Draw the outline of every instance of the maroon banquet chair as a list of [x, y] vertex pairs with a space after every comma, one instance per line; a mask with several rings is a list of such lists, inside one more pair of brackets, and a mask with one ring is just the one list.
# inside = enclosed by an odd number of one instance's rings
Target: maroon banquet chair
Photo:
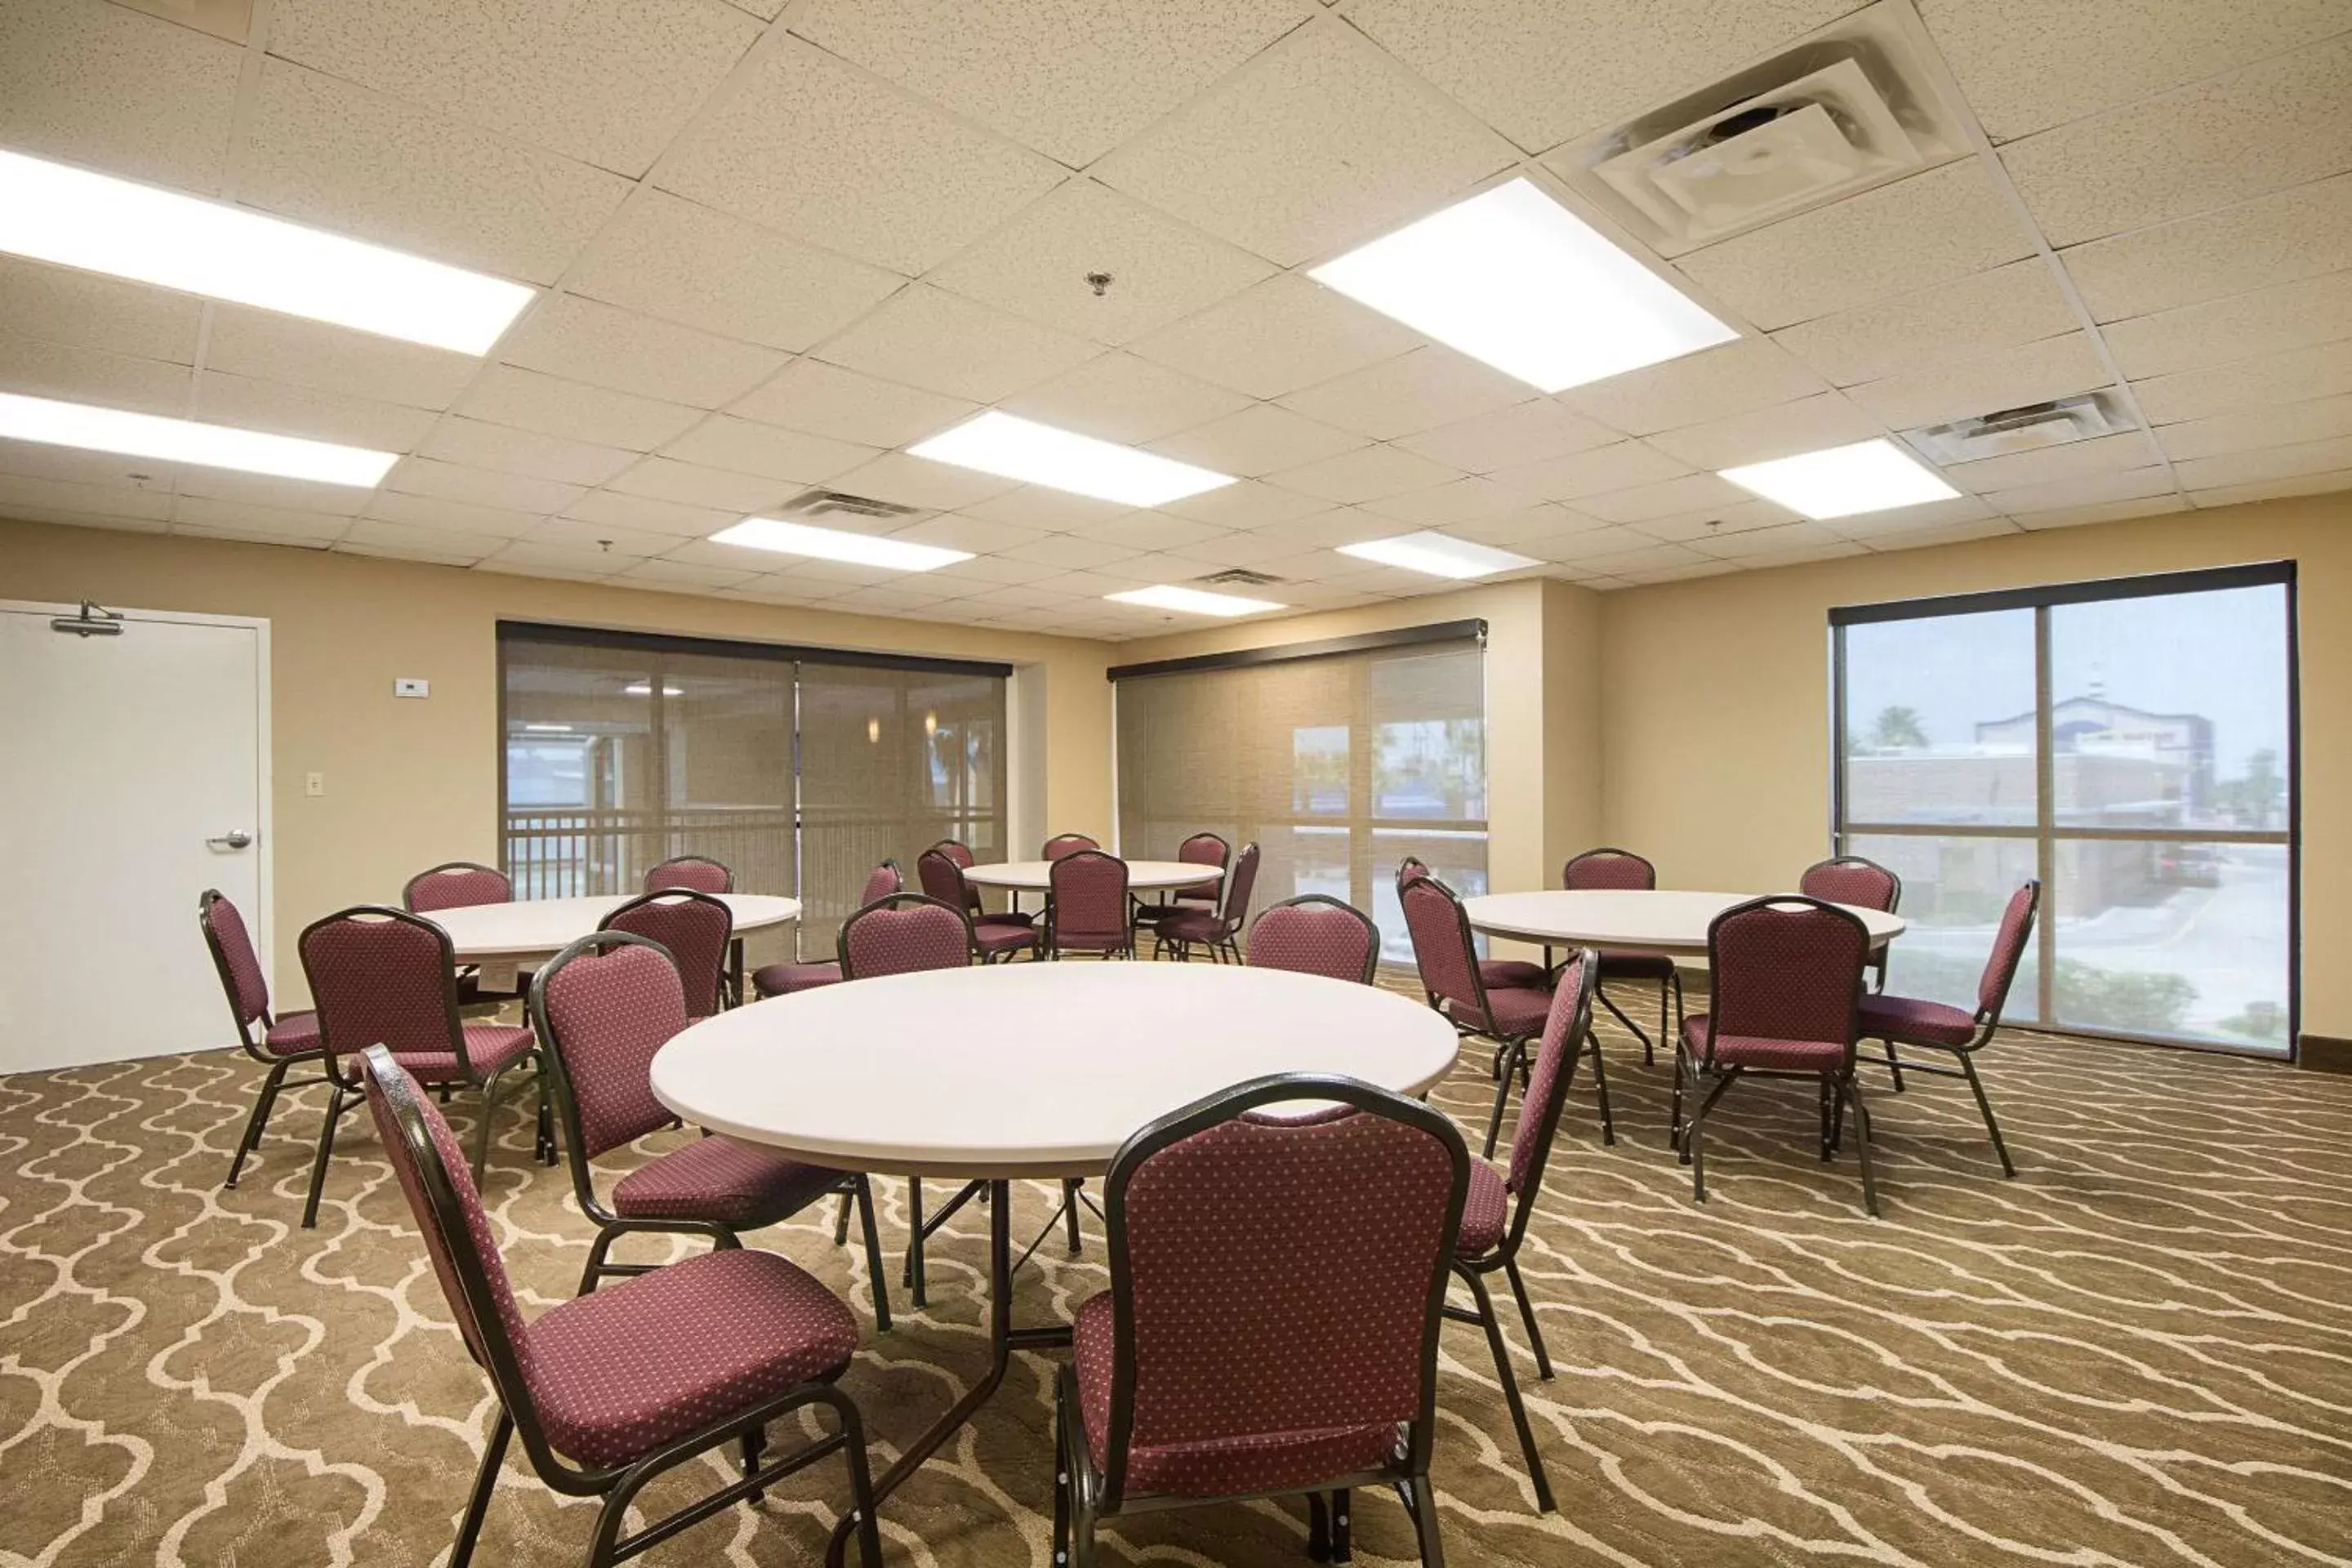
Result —
[[[1480, 975], [1490, 987], [1549, 987], [1551, 982], [1548, 965], [1524, 960], [1490, 958], [1477, 960]], [[1407, 856], [1400, 861], [1396, 879], [1402, 907], [1402, 889], [1406, 883], [1433, 874], [1429, 867], [1416, 857]]]
[[[992, 915], [985, 906], [981, 889], [966, 880], [965, 889], [965, 907], [974, 921], [992, 919], [1003, 922], [1033, 924], [1036, 918], [1034, 912], [1025, 912], [1014, 908]], [[930, 847], [930, 850], [945, 855], [961, 870], [968, 870], [977, 863], [971, 848], [958, 840], [944, 837]]]
[[[1871, 1161], [1869, 1118], [1853, 1069], [1863, 973], [1872, 943], [1865, 927], [1850, 910], [1803, 895], [1770, 895], [1735, 905], [1717, 915], [1708, 926], [1709, 1011], [1685, 1018], [1676, 1043], [1670, 1139], [1692, 1171], [1694, 1201], [1705, 1202], [1703, 1127], [1730, 1088], [1745, 1077], [1812, 1079], [1819, 1085], [1822, 1159], [1832, 1158], [1845, 1106], [1853, 1107], [1865, 1209], [1879, 1215]], [[1685, 1100], [1705, 1094], [1685, 1121]]]
[[670, 858], [649, 868], [644, 879], [644, 890], [649, 893], [680, 889], [715, 895], [730, 893], [735, 890], [731, 869], [720, 861], [703, 856], [686, 855]]
[[1244, 960], [1250, 967], [1283, 970], [1370, 984], [1375, 982], [1381, 945], [1379, 928], [1360, 910], [1328, 895], [1308, 893], [1275, 904], [1262, 913], [1249, 930]]
[[[1830, 902], [1889, 913], [1897, 910], [1902, 889], [1900, 878], [1889, 868], [1861, 856], [1842, 856], [1818, 862], [1802, 872], [1797, 887], [1801, 893]], [[1874, 980], [1873, 990], [1884, 990], [1888, 959], [1888, 943], [1879, 942], [1873, 951], [1870, 968]]]
[[1049, 878], [1049, 899], [1045, 934], [1045, 956], [1056, 961], [1070, 952], [1090, 952], [1101, 957], [1135, 957], [1134, 930], [1129, 918], [1128, 870], [1125, 861], [1098, 849], [1078, 848], [1053, 861]]
[[1040, 858], [1049, 861], [1057, 861], [1069, 856], [1085, 850], [1100, 850], [1098, 842], [1087, 835], [1075, 833], [1055, 835], [1046, 841], [1041, 848]]
[[1188, 910], [1172, 913], [1158, 921], [1153, 927], [1154, 956], [1172, 945], [1178, 962], [1188, 962], [1194, 946], [1205, 948], [1213, 962], [1242, 963], [1238, 941], [1246, 921], [1262, 856], [1258, 844], [1254, 840], [1243, 847], [1223, 883], [1222, 905], [1214, 910]]
[[[847, 1308], [818, 1280], [775, 1254], [731, 1247], [688, 1258], [523, 1320], [485, 1210], [446, 1123], [389, 1051], [371, 1046], [364, 1056], [365, 1100], [467, 1351], [488, 1376], [499, 1407], [446, 1568], [468, 1568], [511, 1438], [519, 1433], [530, 1468], [556, 1493], [602, 1500], [586, 1559], [589, 1568], [615, 1564], [838, 1452], [845, 1458], [862, 1568], [878, 1568], [881, 1561], [861, 1416], [855, 1402], [834, 1384], [856, 1352], [858, 1329]], [[626, 1514], [646, 1483], [730, 1443], [740, 1445], [745, 1474], [677, 1511], [628, 1534]], [[800, 1426], [796, 1413], [812, 1405], [833, 1409], [837, 1430], [777, 1458], [763, 1458], [769, 1425]]]
[[[1682, 985], [1676, 963], [1671, 955], [1637, 950], [1601, 949], [1598, 1002], [1643, 1043], [1645, 1065], [1655, 1061], [1654, 1038], [1637, 1024], [1607, 994], [1609, 981], [1654, 984], [1659, 987], [1660, 1038], [1672, 1037], [1669, 1016], [1677, 1020], [1684, 1016]], [[1562, 867], [1562, 887], [1569, 890], [1654, 890], [1656, 872], [1651, 861], [1629, 850], [1602, 847], [1571, 857]]]
[[[2010, 991], [2034, 928], [2042, 889], [2039, 880], [2029, 879], [2011, 894], [1978, 985], [1978, 1007], [1973, 1014], [1932, 1000], [1874, 994], [1861, 998], [1859, 1037], [1881, 1041], [1897, 1093], [1902, 1091], [1905, 1072], [1964, 1078], [1973, 1093], [2006, 1178], [2016, 1173], [1974, 1061], [1975, 1054], [1991, 1042]], [[1920, 1047], [1947, 1053], [1957, 1058], [1958, 1068], [1897, 1059], [1897, 1046]]]
[[[1024, 952], [1035, 954], [1041, 936], [1028, 916], [983, 913], [971, 916], [975, 949], [983, 963], [1005, 962]], [[964, 879], [962, 867], [950, 856], [936, 847], [917, 859], [918, 881], [926, 896], [970, 912], [974, 903], [971, 889]]]
[[472, 1163], [477, 1181], [484, 1166], [498, 1108], [535, 1086], [539, 1093], [536, 1151], [542, 1157], [551, 1152], [550, 1108], [544, 1073], [510, 1080], [513, 1069], [541, 1060], [530, 1028], [461, 1019], [453, 952], [446, 933], [422, 917], [378, 906], [357, 906], [326, 916], [301, 931], [297, 945], [317, 1016], [330, 1090], [302, 1220], [304, 1229], [314, 1226], [338, 1123], [362, 1098], [356, 1057], [370, 1046], [384, 1046], [405, 1072], [430, 1088], [472, 1087], [483, 1094]]
[[[788, 963], [765, 965], [754, 972], [751, 978], [756, 994], [762, 998], [791, 994], [840, 982], [844, 974], [837, 960], [820, 962]], [[861, 909], [902, 890], [903, 875], [897, 860], [886, 858], [870, 872], [858, 902]]]
[[1599, 1065], [1599, 1045], [1590, 1027], [1599, 963], [1592, 950], [1579, 950], [1563, 967], [1536, 1052], [1530, 1084], [1523, 1099], [1507, 1163], [1501, 1171], [1485, 1160], [1475, 1160], [1453, 1268], [1472, 1291], [1475, 1308], [1446, 1307], [1449, 1320], [1480, 1324], [1485, 1331], [1540, 1511], [1553, 1511], [1555, 1500], [1511, 1363], [1501, 1324], [1483, 1277], [1500, 1271], [1513, 1293], [1541, 1379], [1553, 1376], [1546, 1345], [1517, 1262], [1579, 1058], [1589, 1056]]
[[[199, 898], [199, 925], [232, 1010], [243, 1052], [268, 1068], [223, 1186], [236, 1188], [245, 1160], [257, 1149], [276, 1100], [292, 1068], [323, 1063], [323, 1050], [315, 1013], [302, 1011], [279, 1016], [272, 1013], [266, 978], [247, 927], [236, 907], [216, 889], [206, 889]], [[297, 1087], [329, 1081], [324, 1072], [290, 1080]]]
[[636, 932], [606, 929], [572, 943], [538, 973], [530, 1009], [544, 1050], [576, 1202], [598, 1229], [578, 1287], [584, 1295], [606, 1277], [646, 1274], [651, 1266], [612, 1263], [609, 1251], [623, 1236], [647, 1232], [702, 1236], [721, 1250], [740, 1246], [740, 1232], [770, 1226], [836, 1193], [854, 1200], [861, 1215], [878, 1330], [890, 1330], [885, 1268], [866, 1177], [797, 1161], [755, 1144], [723, 1136], [704, 1137], [680, 1145], [619, 1176], [607, 1200], [597, 1193], [593, 1161], [675, 1122], [651, 1089], [654, 1054], [690, 1024], [680, 971], [665, 947]]
[[[1175, 913], [1214, 911], [1221, 900], [1223, 878], [1173, 889], [1160, 903], [1138, 903], [1134, 918], [1138, 927], [1148, 927]], [[1230, 865], [1234, 850], [1228, 841], [1215, 833], [1202, 832], [1187, 837], [1179, 847], [1175, 858], [1179, 862], [1219, 868], [1221, 872]]]
[[[1549, 988], [1488, 985], [1478, 973], [1471, 929], [1458, 897], [1435, 876], [1424, 876], [1404, 882], [1399, 892], [1422, 983], [1432, 1002], [1463, 1036], [1488, 1038], [1497, 1045], [1493, 1068], [1497, 1089], [1482, 1153], [1492, 1157], [1513, 1082], [1527, 1073], [1527, 1047], [1545, 1030], [1554, 998]], [[1592, 1053], [1603, 1142], [1614, 1144], [1613, 1122], [1602, 1060], [1596, 1047]]]
[[[513, 902], [512, 883], [506, 874], [497, 868], [469, 861], [450, 861], [429, 868], [412, 877], [403, 888], [403, 907], [410, 913], [429, 913], [443, 910]], [[519, 972], [514, 990], [488, 989], [480, 986], [477, 971], [470, 965], [459, 971], [460, 1005], [520, 1000], [528, 991], [530, 973]]]
[[609, 913], [599, 922], [598, 930], [627, 932], [657, 943], [669, 953], [683, 982], [688, 1016], [698, 1020], [714, 1016], [724, 1005], [728, 984], [729, 956], [732, 943], [732, 913], [729, 906], [715, 896], [684, 888], [637, 896]]
[[[1076, 1313], [1073, 1358], [1057, 1377], [1055, 1562], [1090, 1568], [1104, 1520], [1251, 1498], [1307, 1496], [1313, 1556], [1347, 1562], [1350, 1489], [1393, 1486], [1413, 1521], [1422, 1563], [1443, 1563], [1435, 1498], [1429, 1480], [1439, 1329], [1470, 1170], [1460, 1132], [1441, 1111], [1351, 1079], [1280, 1074], [1224, 1089], [1148, 1125], [1122, 1146], [1106, 1178], [1110, 1288], [1083, 1301]], [[1334, 1113], [1298, 1121], [1257, 1114], [1259, 1108], [1301, 1099], [1338, 1102]]]

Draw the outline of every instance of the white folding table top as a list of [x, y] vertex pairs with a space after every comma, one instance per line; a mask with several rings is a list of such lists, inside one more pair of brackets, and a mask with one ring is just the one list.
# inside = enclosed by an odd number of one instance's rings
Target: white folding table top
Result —
[[[472, 963], [492, 960], [529, 960], [551, 957], [574, 941], [595, 931], [602, 919], [636, 895], [603, 895], [458, 907], [420, 913], [448, 933], [457, 960]], [[797, 899], [771, 895], [732, 893], [717, 896], [730, 908], [738, 934], [780, 924], [797, 919], [803, 907]]]
[[[1482, 895], [1463, 900], [1471, 928], [1486, 934], [1558, 946], [1586, 946], [1705, 954], [1709, 923], [1723, 910], [1759, 895], [1706, 891], [1612, 889], [1550, 890]], [[1901, 935], [1907, 923], [1892, 913], [1840, 905], [1862, 920], [1874, 944]]]
[[[1129, 889], [1138, 891], [1193, 886], [1223, 879], [1223, 868], [1191, 862], [1129, 859], [1127, 863]], [[965, 880], [976, 886], [1029, 892], [1049, 892], [1052, 861], [1032, 860], [972, 866], [964, 869]]]

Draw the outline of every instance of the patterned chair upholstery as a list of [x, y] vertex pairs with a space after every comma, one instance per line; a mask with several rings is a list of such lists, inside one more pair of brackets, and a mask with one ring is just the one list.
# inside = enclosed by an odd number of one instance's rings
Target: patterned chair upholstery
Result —
[[412, 877], [403, 889], [404, 907], [411, 913], [425, 913], [447, 909], [504, 903], [513, 901], [512, 883], [502, 871], [474, 862], [454, 861], [431, 868]]
[[1099, 850], [1098, 841], [1087, 835], [1075, 833], [1066, 833], [1050, 837], [1041, 848], [1040, 858], [1049, 861], [1056, 861], [1084, 850]]
[[[1028, 917], [982, 913], [972, 918], [973, 942], [983, 962], [1004, 962], [1023, 952], [1035, 952], [1039, 946], [1039, 933]], [[972, 890], [964, 879], [962, 867], [950, 856], [935, 847], [918, 858], [918, 879], [923, 892], [935, 900], [969, 910], [977, 905]]]
[[316, 1013], [330, 1092], [301, 1225], [314, 1226], [338, 1123], [362, 1098], [356, 1054], [372, 1046], [383, 1046], [404, 1071], [430, 1086], [474, 1086], [483, 1094], [471, 1170], [480, 1177], [498, 1107], [530, 1089], [539, 1091], [537, 1152], [548, 1153], [550, 1109], [543, 1073], [509, 1079], [512, 1069], [541, 1061], [530, 1028], [460, 1019], [456, 968], [448, 937], [440, 928], [414, 914], [375, 906], [355, 906], [316, 921], [300, 933], [297, 944]]
[[1053, 860], [1045, 944], [1046, 956], [1056, 960], [1072, 952], [1134, 957], [1134, 932], [1129, 918], [1128, 872], [1125, 861], [1095, 848], [1080, 847]]
[[1179, 962], [1188, 962], [1193, 946], [1204, 947], [1213, 960], [1239, 963], [1243, 959], [1237, 942], [1246, 921], [1262, 856], [1258, 844], [1255, 840], [1243, 847], [1223, 883], [1222, 903], [1216, 910], [1187, 910], [1168, 914], [1154, 924], [1155, 952], [1173, 945]]
[[[1683, 995], [1678, 966], [1671, 955], [1637, 950], [1601, 949], [1598, 1002], [1643, 1043], [1645, 1065], [1654, 1061], [1654, 1038], [1638, 1025], [1606, 994], [1606, 982], [1654, 984], [1659, 986], [1659, 1038], [1670, 1037], [1674, 1026], [1670, 1020], [1683, 1017]], [[1601, 847], [1572, 857], [1562, 867], [1562, 887], [1569, 890], [1654, 890], [1657, 886], [1655, 867], [1643, 856], [1623, 849]]]
[[[1133, 918], [1139, 928], [1147, 928], [1171, 915], [1187, 912], [1214, 912], [1222, 899], [1222, 881], [1213, 881], [1175, 889], [1160, 903], [1139, 903]], [[1231, 862], [1233, 850], [1227, 840], [1215, 833], [1202, 832], [1187, 837], [1179, 847], [1174, 858], [1182, 863], [1225, 868]]]
[[[1353, 1079], [1285, 1074], [1225, 1090], [1147, 1126], [1122, 1147], [1106, 1179], [1111, 1288], [1078, 1306], [1072, 1362], [1058, 1378], [1055, 1560], [1085, 1568], [1095, 1562], [1097, 1524], [1122, 1513], [1235, 1497], [1308, 1495], [1318, 1558], [1346, 1561], [1349, 1489], [1395, 1486], [1415, 1522], [1423, 1563], [1443, 1561], [1427, 1469], [1433, 1426], [1437, 1331], [1469, 1171], [1460, 1134], [1442, 1113]], [[1299, 1098], [1339, 1101], [1342, 1113], [1300, 1121], [1254, 1113], [1258, 1108]]]
[[[1863, 973], [1871, 945], [1866, 928], [1851, 911], [1804, 895], [1772, 895], [1734, 905], [1709, 922], [1708, 942], [1711, 990], [1709, 1011], [1686, 1018], [1676, 1042], [1671, 1139], [1693, 1172], [1694, 1201], [1705, 1201], [1702, 1135], [1705, 1122], [1735, 1082], [1750, 1076], [1814, 1079], [1821, 1088], [1821, 1157], [1832, 1157], [1846, 1106], [1854, 1109], [1865, 1207], [1874, 1217], [1878, 1212], [1871, 1162], [1869, 1117], [1853, 1070]], [[1696, 1110], [1685, 1118], [1685, 1100], [1704, 1091]]]
[[652, 941], [667, 951], [683, 980], [688, 1017], [698, 1019], [714, 1016], [724, 1005], [730, 952], [733, 938], [732, 915], [728, 904], [709, 894], [681, 888], [641, 895], [606, 914], [597, 930], [623, 931]]
[[[1891, 869], [1860, 856], [1844, 856], [1819, 861], [1802, 872], [1797, 888], [1801, 893], [1830, 902], [1891, 913], [1898, 908], [1902, 889], [1900, 878]], [[1871, 964], [1874, 990], [1884, 989], [1888, 958], [1888, 944], [1881, 942], [1873, 950]]]
[[796, 1161], [764, 1147], [722, 1136], [705, 1137], [667, 1151], [620, 1177], [607, 1200], [597, 1194], [593, 1161], [675, 1122], [672, 1113], [653, 1096], [650, 1075], [655, 1053], [690, 1023], [681, 973], [665, 945], [639, 933], [608, 929], [572, 943], [535, 978], [530, 1007], [546, 1054], [576, 1202], [598, 1228], [579, 1287], [586, 1294], [606, 1277], [646, 1274], [647, 1266], [612, 1263], [610, 1250], [624, 1236], [641, 1231], [706, 1236], [720, 1250], [740, 1245], [738, 1232], [775, 1225], [829, 1195], [841, 1194], [856, 1203], [862, 1216], [878, 1328], [890, 1328], [886, 1280], [868, 1184], [864, 1176]]
[[[1433, 875], [1401, 881], [1400, 897], [1420, 976], [1432, 1003], [1464, 1036], [1493, 1039], [1497, 1047], [1492, 1068], [1497, 1089], [1482, 1153], [1492, 1158], [1514, 1080], [1528, 1076], [1528, 1047], [1545, 1028], [1553, 1006], [1553, 991], [1537, 987], [1489, 987], [1479, 975], [1472, 931], [1457, 895]], [[1595, 1078], [1604, 1143], [1613, 1143], [1613, 1125], [1603, 1068], [1595, 1055]]]
[[[758, 995], [764, 997], [786, 994], [839, 983], [844, 976], [838, 961], [776, 963], [763, 966], [752, 973], [751, 982]], [[902, 890], [903, 875], [896, 859], [885, 858], [869, 873], [857, 907], [863, 909]]]
[[[278, 1016], [272, 1013], [267, 980], [248, 931], [237, 908], [216, 889], [206, 889], [199, 898], [199, 926], [233, 1014], [242, 1050], [267, 1069], [223, 1188], [236, 1188], [245, 1160], [257, 1149], [279, 1091], [287, 1086], [289, 1071], [297, 1065], [322, 1064], [323, 1051], [316, 1014], [306, 1011]], [[327, 1080], [321, 1073], [291, 1080], [297, 1087]]]
[[1371, 919], [1351, 905], [1328, 895], [1307, 894], [1276, 903], [1262, 913], [1249, 930], [1245, 961], [1250, 966], [1316, 974], [1369, 984], [1375, 983], [1381, 946], [1380, 932]]
[[731, 869], [719, 861], [705, 857], [688, 855], [671, 858], [648, 869], [643, 886], [647, 893], [676, 889], [684, 889], [716, 895], [735, 891]]
[[[985, 918], [1032, 925], [1035, 918], [1034, 914], [1013, 910], [992, 916], [986, 910], [981, 889], [967, 882], [965, 889], [965, 907], [975, 923]], [[968, 869], [977, 863], [970, 847], [960, 841], [948, 838], [938, 841], [930, 849], [947, 856], [960, 869]]]
[[[725, 1504], [758, 1498], [782, 1477], [839, 1450], [846, 1457], [862, 1565], [880, 1568], [861, 1416], [855, 1403], [832, 1385], [856, 1352], [858, 1330], [846, 1307], [820, 1282], [780, 1256], [730, 1247], [661, 1268], [524, 1320], [499, 1252], [490, 1221], [446, 1121], [389, 1051], [372, 1046], [362, 1058], [365, 1099], [438, 1280], [473, 1359], [487, 1371], [499, 1408], [446, 1568], [467, 1568], [511, 1438], [519, 1430], [530, 1468], [556, 1492], [603, 1499], [586, 1560], [591, 1568], [607, 1568]], [[689, 1508], [626, 1535], [627, 1512], [646, 1482], [730, 1443], [740, 1444], [745, 1474]], [[837, 1431], [763, 1464], [764, 1429], [813, 1404], [832, 1408]]]
[[[1482, 958], [1477, 961], [1481, 977], [1488, 986], [1499, 988], [1549, 988], [1551, 983], [1548, 965], [1525, 960]], [[1400, 892], [1407, 881], [1432, 875], [1430, 868], [1416, 857], [1406, 856], [1400, 862], [1397, 874], [1397, 886]]]
[[[2005, 909], [1977, 988], [1977, 1008], [1973, 1014], [1932, 1000], [1875, 994], [1865, 994], [1859, 1005], [1859, 1037], [1881, 1041], [1896, 1091], [1903, 1091], [1905, 1072], [1963, 1078], [1969, 1083], [2006, 1177], [2016, 1174], [1974, 1059], [1977, 1052], [1990, 1043], [2035, 927], [2042, 889], [2039, 880], [2029, 879], [2013, 893]], [[1958, 1067], [1900, 1060], [1896, 1053], [1898, 1045], [1944, 1052], [1957, 1059]]]

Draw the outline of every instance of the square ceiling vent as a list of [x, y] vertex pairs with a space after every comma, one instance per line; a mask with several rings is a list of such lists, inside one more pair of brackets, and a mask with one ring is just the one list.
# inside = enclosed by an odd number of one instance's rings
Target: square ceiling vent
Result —
[[1905, 432], [1905, 438], [1922, 455], [1938, 465], [1960, 463], [2069, 444], [2137, 428], [2136, 423], [2118, 407], [2109, 394], [2098, 393], [2019, 406]]

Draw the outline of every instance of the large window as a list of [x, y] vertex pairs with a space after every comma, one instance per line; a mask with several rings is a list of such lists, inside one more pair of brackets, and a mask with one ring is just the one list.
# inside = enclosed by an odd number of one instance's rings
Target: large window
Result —
[[943, 836], [962, 838], [984, 858], [1001, 858], [1003, 842], [1005, 668], [505, 624], [500, 626], [504, 738], [504, 860], [520, 898], [636, 891], [650, 866], [680, 853], [709, 856], [730, 866], [742, 890], [799, 896], [806, 908], [796, 932], [802, 952], [824, 956], [877, 861], [896, 857], [911, 873], [915, 856]]
[[1334, 649], [1323, 645], [1116, 670], [1120, 847], [1132, 858], [1169, 858], [1188, 834], [1213, 830], [1236, 847], [1255, 838], [1264, 853], [1255, 901], [1258, 908], [1303, 892], [1332, 894], [1372, 913], [1383, 931], [1383, 957], [1403, 963], [1412, 956], [1392, 887], [1397, 862], [1413, 854], [1465, 897], [1486, 890], [1486, 826], [1482, 646], [1475, 622], [1405, 634], [1422, 640]]
[[2021, 880], [2037, 876], [2044, 885], [2043, 920], [2005, 1015], [2062, 1029], [2286, 1052], [2296, 1005], [2293, 566], [2259, 566], [1834, 611], [1837, 738], [1836, 833], [1841, 850], [1882, 861], [1901, 875], [1910, 932], [1893, 946], [1889, 989], [1968, 1005], [2002, 903]]

